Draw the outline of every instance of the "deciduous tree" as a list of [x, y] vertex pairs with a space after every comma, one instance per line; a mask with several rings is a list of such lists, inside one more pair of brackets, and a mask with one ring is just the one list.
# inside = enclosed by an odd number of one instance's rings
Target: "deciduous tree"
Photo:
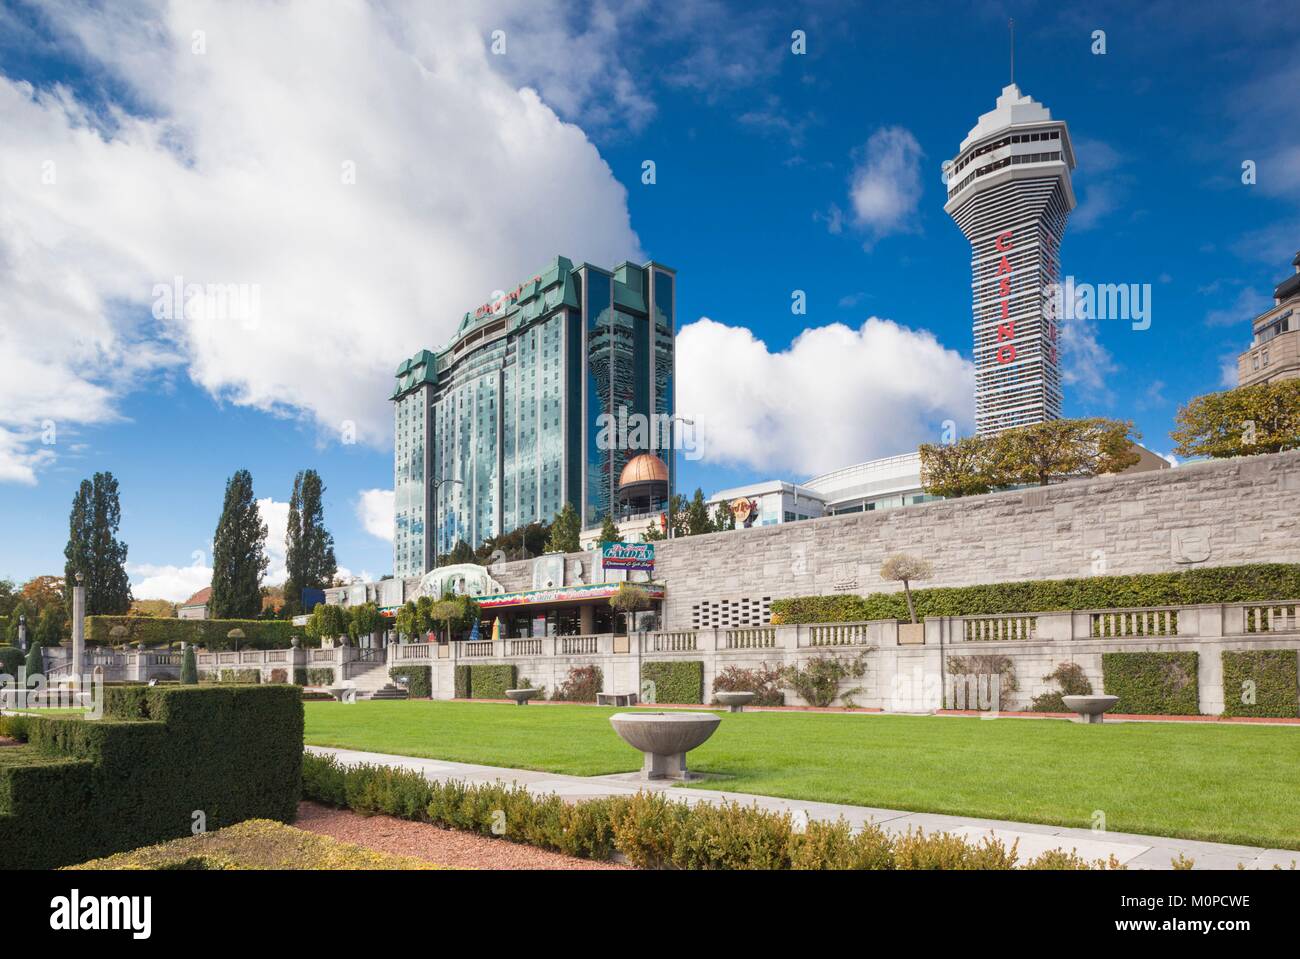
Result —
[[1176, 417], [1177, 427], [1170, 435], [1179, 444], [1174, 451], [1182, 456], [1206, 456], [1216, 458], [1275, 452], [1300, 447], [1300, 378], [1269, 383], [1262, 383], [1196, 397], [1179, 410]]

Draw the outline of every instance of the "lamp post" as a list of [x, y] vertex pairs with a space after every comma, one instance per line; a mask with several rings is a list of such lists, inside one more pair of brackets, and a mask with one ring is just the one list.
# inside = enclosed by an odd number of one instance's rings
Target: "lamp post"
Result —
[[441, 487], [446, 484], [464, 484], [460, 479], [448, 478], [446, 479], [436, 479], [432, 480], [434, 491], [433, 558], [432, 568], [436, 569], [438, 565], [438, 534], [439, 510], [439, 496]]
[[[669, 476], [668, 488], [667, 531], [667, 538], [672, 539], [674, 534], [673, 511], [673, 499], [675, 487], [675, 458], [676, 454], [674, 438], [670, 429], [668, 470]], [[695, 425], [694, 420], [675, 414], [669, 418], [670, 424], [680, 423], [691, 426]]]
[[82, 572], [76, 572], [76, 578], [77, 585], [72, 589], [73, 609], [72, 642], [72, 671], [74, 688], [79, 685], [82, 668], [84, 645], [85, 607], [85, 597], [84, 576]]

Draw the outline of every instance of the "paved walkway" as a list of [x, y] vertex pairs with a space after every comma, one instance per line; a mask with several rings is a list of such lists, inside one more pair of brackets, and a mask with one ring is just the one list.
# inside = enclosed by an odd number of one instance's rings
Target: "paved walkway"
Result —
[[730, 801], [774, 811], [805, 815], [810, 820], [835, 820], [842, 817], [855, 826], [873, 822], [894, 833], [918, 828], [926, 832], [946, 831], [976, 841], [991, 833], [1009, 845], [1018, 839], [1021, 858], [1032, 858], [1051, 849], [1073, 850], [1088, 860], [1113, 856], [1131, 869], [1167, 869], [1180, 854], [1194, 860], [1196, 869], [1237, 869], [1239, 864], [1252, 869], [1290, 868], [1294, 862], [1300, 868], [1300, 851], [1275, 849], [1072, 828], [789, 799], [706, 789], [682, 789], [663, 782], [644, 782], [637, 773], [584, 777], [307, 745], [306, 750], [321, 755], [332, 755], [346, 765], [366, 763], [421, 771], [430, 781], [457, 780], [473, 783], [515, 782], [537, 795], [553, 793], [569, 800], [633, 794], [642, 789], [667, 790], [686, 803]]

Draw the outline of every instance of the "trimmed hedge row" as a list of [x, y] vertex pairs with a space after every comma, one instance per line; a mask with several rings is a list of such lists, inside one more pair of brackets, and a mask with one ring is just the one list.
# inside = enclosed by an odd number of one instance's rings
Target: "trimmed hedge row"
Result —
[[[303, 646], [319, 645], [308, 640], [302, 630], [287, 620], [244, 620], [240, 619], [202, 620], [132, 616], [91, 615], [86, 618], [86, 637], [89, 644], [143, 643], [147, 646], [167, 645], [183, 641], [215, 651], [233, 648], [233, 642], [226, 637], [229, 631], [238, 627], [245, 635], [239, 641], [240, 648], [253, 649], [287, 648], [294, 634], [303, 637]], [[118, 638], [111, 635], [111, 629], [120, 625], [128, 630], [128, 636]]]
[[1198, 652], [1116, 652], [1102, 654], [1103, 692], [1120, 697], [1113, 712], [1124, 714], [1153, 715], [1199, 715], [1198, 677]]
[[191, 834], [199, 813], [208, 831], [251, 818], [291, 821], [301, 792], [303, 711], [299, 690], [289, 685], [259, 686], [106, 686], [104, 718], [93, 722], [70, 716], [36, 716], [28, 718], [28, 746], [7, 748], [0, 760], [0, 868], [54, 868]]
[[431, 667], [426, 665], [422, 666], [401, 666], [390, 668], [389, 672], [390, 678], [396, 681], [402, 678], [406, 679], [406, 688], [410, 696], [416, 698], [431, 698]]
[[[1055, 580], [1039, 580], [911, 590], [918, 617], [992, 614], [1261, 601], [1300, 598], [1300, 564], [1251, 564], [1239, 566], [1198, 569], [1175, 573], [1140, 574]], [[853, 595], [806, 596], [772, 601], [773, 622], [789, 624], [908, 618], [905, 595], [901, 593], [873, 593], [865, 596]]]
[[315, 686], [328, 686], [333, 685], [335, 672], [333, 667], [310, 667], [306, 669], [307, 679], [306, 685]]
[[699, 704], [703, 702], [703, 661], [649, 661], [642, 664], [641, 679], [643, 687], [646, 682], [654, 682], [654, 696], [652, 702], [674, 704]]
[[469, 831], [589, 859], [607, 859], [618, 850], [634, 865], [646, 868], [708, 869], [1090, 869], [1123, 868], [1116, 860], [1089, 862], [1072, 853], [1051, 851], [1018, 867], [1016, 848], [989, 837], [976, 844], [948, 833], [891, 835], [873, 823], [857, 831], [845, 820], [796, 824], [790, 815], [730, 803], [689, 805], [656, 792], [567, 803], [555, 793], [537, 797], [519, 785], [430, 782], [418, 771], [366, 765], [343, 767], [332, 757], [303, 755], [303, 797], [370, 815], [382, 814]]
[[1297, 650], [1272, 650], [1222, 651], [1224, 715], [1255, 717], [1296, 717], [1300, 712], [1300, 696], [1297, 684]]
[[468, 668], [468, 698], [487, 699], [506, 699], [505, 690], [516, 688], [517, 668], [514, 664], [470, 664]]

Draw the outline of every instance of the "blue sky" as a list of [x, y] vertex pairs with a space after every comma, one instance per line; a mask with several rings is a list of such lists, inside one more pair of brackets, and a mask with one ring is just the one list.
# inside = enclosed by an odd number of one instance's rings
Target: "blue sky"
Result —
[[[708, 455], [681, 465], [682, 486], [712, 490], [754, 479], [799, 477], [935, 439], [945, 418], [971, 425], [969, 251], [944, 211], [940, 167], [1007, 82], [1007, 16], [1017, 19], [1017, 83], [1069, 124], [1079, 161], [1073, 182], [1080, 200], [1062, 246], [1063, 272], [1086, 282], [1152, 284], [1151, 329], [1105, 320], [1067, 330], [1065, 414], [1133, 418], [1147, 445], [1164, 454], [1178, 404], [1226, 384], [1223, 367], [1248, 343], [1250, 322], [1300, 246], [1300, 30], [1292, 4], [1031, 4], [690, 4], [669, 21], [648, 3], [450, 3], [433, 19], [424, 4], [340, 2], [324, 17], [319, 4], [44, 4], [0, 0], [0, 345], [9, 374], [0, 379], [0, 577], [61, 572], [68, 506], [80, 479], [104, 468], [118, 476], [136, 596], [178, 595], [203, 578], [226, 476], [246, 467], [280, 523], [296, 469], [319, 469], [341, 566], [376, 576], [392, 566], [381, 513], [392, 475], [387, 392], [393, 366], [418, 348], [442, 345], [465, 311], [560, 254], [601, 263], [652, 257], [679, 269], [680, 408], [709, 422]], [[158, 314], [155, 287], [176, 278], [257, 284], [263, 293], [257, 322], [237, 329]], [[805, 31], [807, 54], [791, 52], [791, 31]], [[805, 291], [807, 314], [791, 314], [793, 291]], [[1106, 54], [1092, 54], [1094, 30], [1105, 30]], [[1256, 163], [1258, 183], [1240, 182], [1246, 160]], [[655, 184], [641, 182], [644, 161], [655, 162]], [[359, 441], [340, 442], [345, 422]]]

